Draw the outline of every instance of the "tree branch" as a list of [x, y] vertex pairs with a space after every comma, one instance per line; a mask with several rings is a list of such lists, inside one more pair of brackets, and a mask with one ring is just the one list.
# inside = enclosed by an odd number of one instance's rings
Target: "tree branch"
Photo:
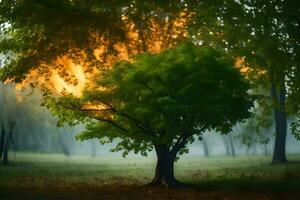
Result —
[[148, 89], [153, 93], [154, 93], [152, 88], [145, 82], [142, 82], [144, 86]]
[[110, 107], [111, 108], [105, 109], [87, 109], [80, 107], [76, 106], [75, 104], [71, 103], [69, 104], [73, 107], [68, 107], [68, 109], [73, 109], [84, 112], [86, 115], [90, 117], [100, 121], [104, 121], [109, 123], [122, 130], [126, 132], [130, 132], [128, 130], [118, 125], [114, 122], [108, 119], [101, 118], [94, 115], [90, 115], [92, 114], [88, 112], [93, 112], [110, 111], [115, 112], [115, 113], [125, 117], [132, 122], [136, 126], [140, 129], [142, 130], [142, 132], [147, 134], [151, 136], [155, 136], [154, 135], [149, 129], [146, 125], [127, 114], [125, 113], [119, 113], [113, 106], [108, 103], [101, 101], [100, 102], [102, 103]]
[[152, 132], [148, 130], [152, 128], [150, 128], [148, 127], [143, 123], [137, 120], [129, 115], [125, 113], [120, 113], [120, 115], [125, 117], [136, 125], [138, 128], [142, 129], [143, 132], [146, 133], [151, 136], [154, 136], [154, 133], [153, 135], [154, 130], [152, 129], [152, 130], [153, 132]]
[[169, 25], [167, 27], [167, 31], [166, 29], [167, 34], [166, 35], [170, 36], [166, 38], [165, 41], [166, 41], [164, 45], [166, 47], [164, 48], [169, 48], [171, 38], [172, 34], [172, 29], [174, 24], [174, 20], [170, 19]]
[[[173, 146], [170, 152], [173, 154], [177, 154], [178, 151], [186, 145], [187, 141], [188, 138], [192, 136], [193, 136], [193, 134], [189, 134], [186, 132], [185, 132], [182, 134], [181, 135]], [[207, 130], [208, 124], [204, 125], [203, 126], [199, 131], [199, 133], [204, 131], [206, 128]]]
[[178, 139], [172, 148], [170, 152], [175, 155], [176, 155], [178, 151], [186, 145], [187, 140], [189, 136], [188, 136], [184, 134], [182, 134]]
[[197, 132], [200, 133], [207, 129], [209, 125], [210, 124], [206, 124], [202, 126], [202, 128]]
[[[111, 120], [103, 118], [98, 117], [93, 115], [91, 115], [90, 111], [91, 109], [83, 109], [81, 107], [77, 107], [77, 106], [71, 103], [69, 104], [73, 107], [70, 109], [73, 109], [83, 112], [89, 117], [95, 119], [99, 121], [106, 122], [123, 131], [127, 133], [130, 132], [127, 129], [119, 125], [115, 122]], [[98, 109], [93, 109], [91, 110], [96, 110]]]
[[127, 133], [130, 132], [128, 130], [112, 121], [112, 120], [101, 118], [94, 116], [90, 116], [90, 117], [100, 121], [106, 122], [123, 131]]
[[112, 111], [112, 109], [108, 108], [107, 109], [103, 109], [89, 108], [80, 108], [81, 111], [95, 112], [108, 111]]

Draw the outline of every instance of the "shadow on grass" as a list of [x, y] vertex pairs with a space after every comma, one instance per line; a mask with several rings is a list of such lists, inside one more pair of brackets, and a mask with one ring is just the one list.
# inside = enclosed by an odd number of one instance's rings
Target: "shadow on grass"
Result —
[[193, 188], [198, 189], [202, 191], [221, 191], [226, 192], [224, 191], [232, 192], [236, 191], [243, 192], [243, 191], [250, 192], [291, 192], [291, 193], [295, 192], [299, 193], [300, 179], [280, 180], [266, 180], [244, 179], [228, 179], [226, 180], [215, 180], [199, 181], [189, 182], [190, 185], [193, 185]]

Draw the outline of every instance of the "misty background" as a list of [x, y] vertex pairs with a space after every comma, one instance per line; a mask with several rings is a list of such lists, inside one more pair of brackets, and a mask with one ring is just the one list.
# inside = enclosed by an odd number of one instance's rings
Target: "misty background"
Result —
[[[67, 156], [78, 155], [89, 155], [93, 157], [98, 156], [120, 156], [123, 152], [110, 152], [110, 150], [116, 143], [101, 145], [98, 140], [94, 139], [86, 141], [77, 141], [75, 136], [84, 129], [84, 125], [79, 125], [72, 127], [65, 125], [62, 127], [56, 127], [57, 120], [47, 109], [41, 106], [43, 96], [39, 89], [28, 86], [22, 86], [10, 83], [6, 84], [0, 83], [0, 127], [8, 130], [10, 122], [14, 121], [15, 125], [12, 134], [13, 140], [10, 148], [14, 153], [10, 155], [11, 159], [16, 156], [18, 151], [48, 153], [61, 153]], [[195, 143], [188, 145], [189, 153], [183, 156], [202, 156], [225, 155], [231, 156], [242, 155], [272, 155], [273, 150], [274, 132], [274, 128], [272, 123], [269, 128], [263, 128], [257, 132], [251, 129], [243, 124], [239, 124], [233, 128], [232, 132], [226, 135], [222, 135], [213, 131], [204, 132], [201, 142], [197, 137]], [[300, 153], [300, 142], [295, 139], [289, 132], [287, 138], [287, 154]], [[151, 152], [150, 156], [155, 156]], [[133, 153], [128, 156], [133, 156]]]

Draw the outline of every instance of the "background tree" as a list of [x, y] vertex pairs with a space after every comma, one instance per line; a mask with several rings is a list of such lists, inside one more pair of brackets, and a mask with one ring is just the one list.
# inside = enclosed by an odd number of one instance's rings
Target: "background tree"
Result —
[[226, 151], [226, 155], [228, 156], [232, 156], [235, 157], [236, 155], [235, 146], [234, 148], [234, 143], [233, 139], [231, 135], [225, 135], [222, 137], [223, 139]]
[[249, 109], [252, 104], [248, 92], [249, 86], [237, 69], [233, 67], [233, 63], [219, 53], [208, 47], [199, 47], [191, 43], [187, 43], [174, 49], [167, 50], [159, 54], [143, 54], [135, 57], [133, 62], [119, 62], [110, 69], [99, 74], [94, 86], [86, 90], [81, 98], [76, 98], [71, 96], [60, 98], [57, 102], [53, 99], [47, 102], [47, 106], [64, 122], [67, 121], [72, 124], [82, 122], [87, 122], [86, 129], [78, 138], [83, 139], [98, 138], [103, 144], [117, 138], [121, 140], [112, 151], [124, 150], [124, 157], [130, 151], [139, 152], [143, 155], [154, 148], [158, 157], [155, 176], [151, 184], [156, 185], [164, 184], [171, 187], [176, 187], [182, 185], [174, 178], [174, 162], [177, 155], [187, 151], [186, 145], [194, 141], [194, 135], [202, 136], [203, 131], [213, 129], [223, 132], [228, 132], [235, 123], [249, 117]]
[[75, 136], [79, 131], [83, 130], [83, 127], [78, 126], [74, 127], [67, 126], [61, 127], [57, 127], [57, 119], [51, 115], [50, 111], [45, 108], [40, 106], [42, 102], [42, 95], [40, 90], [29, 87], [21, 87], [11, 83], [9, 84], [4, 84], [0, 83], [0, 131], [2, 128], [1, 136], [2, 134], [0, 153], [6, 151], [7, 153], [7, 161], [9, 161], [12, 150], [16, 152], [20, 151], [33, 152], [64, 153], [65, 155], [79, 153], [83, 154], [90, 153], [90, 146], [86, 143], [80, 145], [76, 143]]
[[204, 155], [205, 157], [209, 157], [210, 155], [209, 147], [208, 146], [208, 142], [206, 138], [204, 137], [206, 136], [202, 136], [202, 138], [200, 138], [201, 142], [203, 146]]
[[196, 19], [193, 26], [191, 26], [192, 37], [197, 41], [203, 42], [219, 48], [224, 49], [234, 56], [242, 58], [248, 70], [248, 76], [255, 84], [265, 87], [269, 89], [273, 102], [275, 125], [275, 133], [276, 133], [273, 159], [273, 163], [279, 163], [286, 162], [285, 145], [287, 130], [286, 108], [287, 88], [287, 81], [286, 77], [294, 73], [299, 55], [299, 3], [292, 0], [283, 1], [277, 0], [268, 1], [250, 0], [243, 0], [237, 1], [231, 0], [227, 0], [223, 2], [213, 1], [202, 1], [194, 4], [192, 10], [194, 7]]
[[2, 159], [3, 164], [6, 165], [8, 164], [8, 151], [10, 147], [13, 143], [14, 141], [14, 137], [13, 135], [15, 131], [16, 116], [16, 112], [17, 108], [14, 106], [16, 103], [16, 98], [12, 99], [9, 99], [10, 93], [11, 91], [7, 90], [7, 88], [4, 88], [2, 84], [0, 84], [0, 128], [1, 126], [0, 132], [1, 136], [0, 137], [0, 159]]
[[263, 145], [265, 156], [269, 155], [268, 144], [274, 140], [274, 119], [272, 118], [273, 112], [272, 99], [268, 96], [266, 91], [253, 92], [266, 95], [260, 97], [262, 98], [256, 100], [255, 106], [253, 107], [251, 112], [253, 113], [251, 117], [245, 121], [245, 123], [239, 125], [239, 126], [235, 132], [238, 132], [236, 138], [243, 144], [247, 145], [249, 151], [251, 147], [254, 148], [254, 146], [258, 144]]
[[[297, 56], [299, 57], [295, 58], [297, 59], [296, 65], [294, 68], [294, 72], [288, 76], [287, 81], [287, 85], [289, 93], [288, 106], [288, 111], [293, 115], [293, 119], [291, 125], [291, 130], [294, 136], [299, 140], [300, 140], [300, 92], [300, 69], [299, 62], [300, 64], [299, 54], [298, 52]], [[298, 50], [299, 52], [299, 47]]]

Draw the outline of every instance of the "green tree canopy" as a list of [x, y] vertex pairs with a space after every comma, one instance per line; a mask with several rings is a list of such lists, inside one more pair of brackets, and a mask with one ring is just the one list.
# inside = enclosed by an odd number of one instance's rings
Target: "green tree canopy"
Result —
[[155, 147], [156, 152], [159, 160], [157, 166], [156, 176], [153, 183], [161, 184], [163, 180], [170, 186], [176, 185], [173, 170], [173, 163], [179, 150], [184, 153], [186, 144], [194, 141], [194, 135], [201, 136], [205, 130], [213, 129], [227, 133], [235, 123], [239, 122], [249, 117], [249, 108], [253, 105], [248, 93], [249, 85], [240, 73], [233, 65], [232, 60], [209, 47], [200, 47], [190, 43], [186, 43], [176, 48], [167, 50], [159, 54], [144, 54], [136, 56], [132, 62], [122, 61], [115, 64], [111, 70], [104, 71], [99, 74], [94, 86], [87, 89], [81, 98], [67, 97], [61, 98], [57, 101], [48, 101], [48, 106], [63, 122], [67, 121], [72, 123], [82, 121], [87, 122], [86, 130], [78, 137], [81, 139], [98, 138], [104, 143], [117, 138], [122, 139], [114, 150], [124, 150], [124, 156], [130, 151], [140, 152], [144, 155]]

